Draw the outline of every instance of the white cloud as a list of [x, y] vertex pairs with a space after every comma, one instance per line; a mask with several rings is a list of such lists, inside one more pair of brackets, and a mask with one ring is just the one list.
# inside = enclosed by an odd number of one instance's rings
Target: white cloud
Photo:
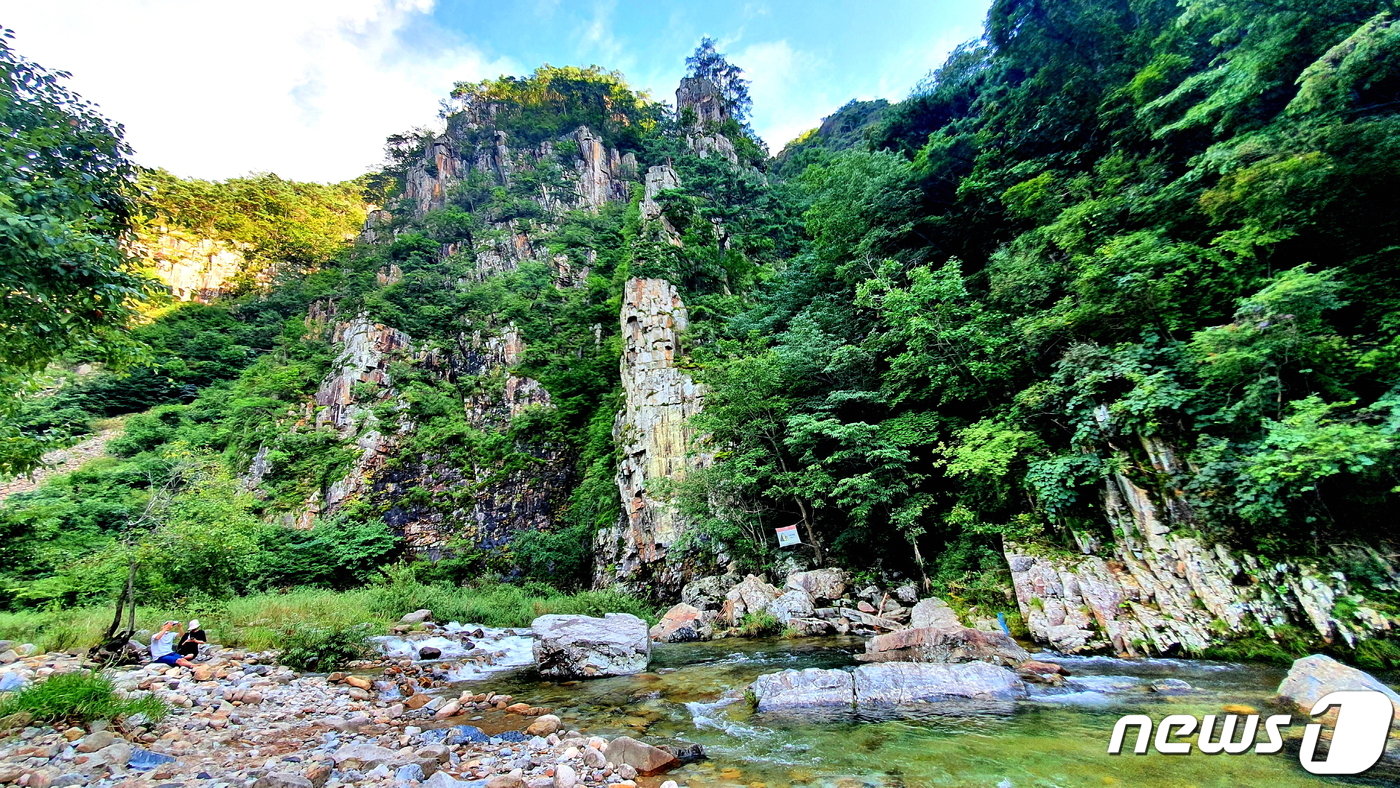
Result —
[[384, 138], [392, 133], [434, 124], [439, 104], [456, 81], [479, 79], [518, 70], [510, 61], [491, 61], [465, 42], [433, 25], [428, 17], [436, 0], [246, 0], [237, 4], [178, 0], [51, 0], [41, 3], [13, 3], [2, 21], [16, 31], [15, 50], [48, 67], [73, 72], [72, 87], [125, 127], [140, 162], [188, 176], [223, 178], [255, 171], [271, 171], [292, 179], [328, 181], [355, 177], [380, 162]]
[[822, 62], [815, 55], [793, 48], [786, 39], [751, 44], [734, 52], [728, 59], [744, 68], [746, 77], [751, 80], [750, 92], [753, 102], [752, 125], [774, 153], [804, 131], [817, 125], [822, 117], [837, 109], [824, 90], [814, 89]]

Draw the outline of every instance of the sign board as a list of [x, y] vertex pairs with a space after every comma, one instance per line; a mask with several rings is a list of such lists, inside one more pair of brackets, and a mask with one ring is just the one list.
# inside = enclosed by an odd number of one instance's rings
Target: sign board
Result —
[[780, 547], [802, 544], [795, 525], [775, 529]]

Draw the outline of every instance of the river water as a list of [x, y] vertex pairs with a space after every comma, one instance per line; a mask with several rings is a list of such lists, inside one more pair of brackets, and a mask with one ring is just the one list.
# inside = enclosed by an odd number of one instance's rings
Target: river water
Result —
[[[632, 734], [656, 742], [672, 739], [703, 744], [709, 758], [665, 775], [696, 788], [807, 786], [818, 788], [957, 786], [1004, 788], [1068, 788], [1081, 786], [1268, 787], [1335, 785], [1400, 785], [1379, 777], [1361, 781], [1318, 777], [1301, 769], [1293, 745], [1275, 755], [1108, 755], [1105, 749], [1115, 722], [1123, 714], [1144, 713], [1159, 721], [1165, 714], [1221, 714], [1224, 704], [1244, 704], [1271, 714], [1269, 701], [1285, 672], [1278, 667], [1193, 660], [1039, 656], [1059, 662], [1072, 672], [1072, 686], [1059, 690], [1033, 686], [1031, 700], [989, 707], [930, 706], [938, 712], [893, 718], [854, 714], [828, 719], [756, 715], [741, 693], [757, 675], [789, 668], [853, 666], [864, 642], [857, 639], [729, 640], [655, 646], [650, 673], [580, 682], [544, 682], [523, 667], [461, 681], [454, 689], [506, 693], [553, 709], [567, 727], [600, 734]], [[1198, 690], [1183, 696], [1151, 692], [1151, 682], [1165, 678], [1184, 679]], [[520, 720], [488, 713], [473, 723], [488, 727], [520, 726]]]

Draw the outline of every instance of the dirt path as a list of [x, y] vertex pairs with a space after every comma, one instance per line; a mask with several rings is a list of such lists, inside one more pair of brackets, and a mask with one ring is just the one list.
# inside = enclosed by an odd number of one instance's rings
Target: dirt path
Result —
[[104, 456], [107, 443], [113, 438], [121, 434], [123, 428], [120, 423], [105, 428], [79, 443], [67, 448], [55, 450], [44, 455], [44, 466], [36, 470], [29, 476], [23, 476], [7, 481], [0, 481], [0, 503], [13, 494], [27, 492], [35, 489], [49, 478], [75, 470], [90, 460]]

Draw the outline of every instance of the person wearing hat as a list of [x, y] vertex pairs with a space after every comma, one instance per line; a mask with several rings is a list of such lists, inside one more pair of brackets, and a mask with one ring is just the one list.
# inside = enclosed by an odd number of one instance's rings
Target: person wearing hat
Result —
[[149, 648], [150, 654], [153, 662], [169, 665], [192, 668], [193, 664], [181, 654], [175, 650], [177, 638], [184, 633], [175, 631], [180, 628], [180, 623], [176, 621], [167, 621], [152, 638]]
[[198, 619], [189, 621], [188, 629], [179, 640], [179, 644], [176, 650], [183, 656], [191, 660], [199, 658], [199, 647], [207, 643], [207, 636], [202, 628]]

